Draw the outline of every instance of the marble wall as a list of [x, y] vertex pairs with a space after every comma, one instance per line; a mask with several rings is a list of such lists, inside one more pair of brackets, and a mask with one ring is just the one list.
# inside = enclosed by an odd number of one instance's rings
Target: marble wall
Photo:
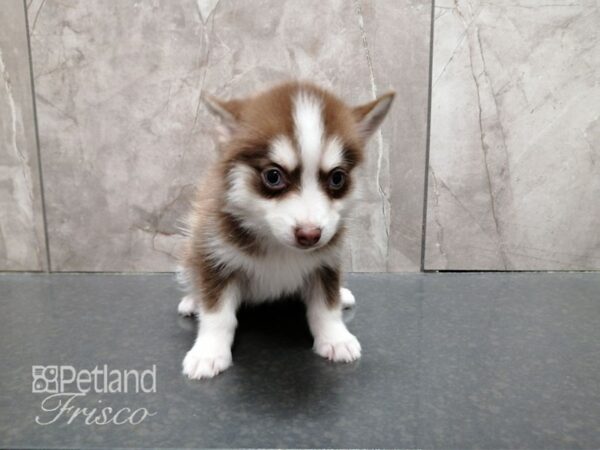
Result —
[[32, 95], [25, 11], [23, 0], [3, 0], [0, 9], [0, 270], [15, 270], [38, 271], [47, 269], [47, 259], [41, 196], [39, 167]]
[[[203, 92], [223, 97], [240, 96], [289, 78], [310, 79], [331, 89], [350, 102], [361, 103], [393, 88], [398, 94], [389, 118], [369, 146], [369, 157], [362, 175], [365, 189], [353, 226], [359, 230], [347, 245], [348, 271], [409, 271], [428, 270], [493, 270], [600, 269], [600, 7], [598, 0], [501, 0], [493, 3], [474, 0], [435, 0], [433, 52], [430, 56], [432, 0], [342, 0], [320, 1], [150, 0], [119, 2], [108, 0], [3, 0], [0, 16], [0, 270], [44, 270], [61, 271], [172, 271], [180, 238], [179, 221], [188, 208], [194, 186], [216, 155], [214, 120], [199, 99]], [[431, 104], [429, 165], [426, 161], [429, 100]], [[37, 108], [38, 147], [33, 99]], [[33, 65], [29, 65], [28, 37]]]
[[43, 167], [52, 270], [60, 271], [161, 271], [174, 269], [173, 256], [179, 240], [178, 220], [188, 207], [193, 186], [216, 155], [212, 130], [215, 122], [199, 99], [203, 91], [224, 97], [248, 94], [254, 90], [289, 78], [310, 79], [330, 88], [350, 102], [365, 102], [392, 88], [400, 94], [392, 116], [370, 145], [368, 162], [363, 175], [365, 191], [354, 225], [361, 230], [349, 244], [347, 269], [355, 271], [420, 270], [425, 154], [429, 50], [430, 1], [333, 1], [309, 0], [286, 2], [278, 0], [243, 2], [232, 0], [142, 1], [138, 2], [33, 0], [28, 8]]
[[488, 2], [469, 0], [436, 0], [432, 78], [431, 135], [428, 181], [428, 196], [425, 267], [429, 269], [521, 270], [600, 269], [600, 4], [594, 0], [547, 1], [519, 0]]

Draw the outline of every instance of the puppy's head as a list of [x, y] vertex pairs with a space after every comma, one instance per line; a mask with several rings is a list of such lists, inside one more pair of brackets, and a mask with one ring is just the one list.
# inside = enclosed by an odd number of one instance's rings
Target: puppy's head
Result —
[[324, 247], [336, 237], [342, 228], [355, 187], [355, 168], [363, 161], [365, 143], [383, 121], [395, 94], [389, 93], [365, 105], [350, 107], [331, 94], [313, 85], [301, 83], [288, 83], [248, 99], [223, 101], [211, 97], [206, 99], [210, 108], [222, 118], [220, 137], [223, 144], [222, 165], [226, 186], [224, 210], [235, 217], [241, 225], [263, 239], [302, 251], [308, 251]]

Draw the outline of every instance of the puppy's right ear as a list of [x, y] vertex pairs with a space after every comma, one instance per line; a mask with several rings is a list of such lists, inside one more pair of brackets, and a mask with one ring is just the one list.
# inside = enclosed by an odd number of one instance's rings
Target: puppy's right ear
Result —
[[222, 100], [210, 95], [204, 95], [203, 99], [210, 111], [221, 119], [221, 124], [217, 128], [219, 136], [219, 141], [223, 143], [229, 140], [239, 125], [239, 119], [240, 119], [243, 102], [242, 100], [230, 100], [228, 101]]

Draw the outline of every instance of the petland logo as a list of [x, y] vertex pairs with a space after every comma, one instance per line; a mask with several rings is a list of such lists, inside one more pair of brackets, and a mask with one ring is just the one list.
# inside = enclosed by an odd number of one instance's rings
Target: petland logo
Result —
[[[77, 370], [72, 366], [32, 366], [32, 394], [47, 394], [40, 403], [42, 414], [35, 417], [35, 421], [40, 425], [49, 425], [62, 422], [69, 424], [78, 422], [87, 425], [137, 425], [149, 417], [156, 415], [156, 412], [151, 412], [146, 408], [134, 408], [126, 406], [113, 407], [104, 403], [105, 399], [97, 398], [100, 394], [149, 394], [156, 393], [156, 366], [142, 371], [109, 369], [106, 365], [89, 370], [83, 369]], [[93, 402], [89, 400], [88, 394], [92, 394], [96, 398]]]

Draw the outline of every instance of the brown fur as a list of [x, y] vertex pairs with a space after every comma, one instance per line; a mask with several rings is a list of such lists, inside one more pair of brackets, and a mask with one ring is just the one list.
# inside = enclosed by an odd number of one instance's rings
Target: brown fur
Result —
[[238, 119], [242, 125], [235, 132], [230, 143], [227, 147], [225, 159], [230, 160], [238, 160], [263, 149], [267, 153], [267, 143], [278, 135], [285, 135], [295, 144], [293, 117], [293, 101], [295, 94], [299, 91], [303, 91], [313, 94], [322, 100], [326, 136], [337, 135], [342, 141], [349, 170], [363, 161], [363, 150], [364, 142], [356, 130], [357, 121], [375, 106], [368, 103], [369, 107], [351, 108], [347, 106], [335, 96], [314, 85], [307, 83], [290, 82], [282, 85], [244, 101], [236, 100], [219, 103], [222, 107]]
[[192, 282], [197, 289], [200, 289], [203, 305], [206, 310], [213, 310], [218, 306], [218, 302], [223, 291], [231, 281], [235, 279], [237, 273], [228, 273], [225, 268], [213, 263], [207, 254], [197, 253], [187, 261], [192, 272]]
[[[194, 288], [200, 290], [203, 304], [207, 310], [217, 308], [220, 295], [230, 281], [241, 275], [220, 266], [212, 259], [209, 246], [216, 234], [249, 255], [260, 256], [264, 250], [258, 237], [243, 227], [237, 218], [222, 210], [225, 196], [227, 174], [236, 164], [245, 163], [256, 170], [256, 182], [253, 188], [265, 196], [282, 195], [299, 186], [300, 168], [291, 173], [286, 173], [290, 186], [285, 192], [275, 193], [266, 191], [260, 177], [261, 172], [272, 163], [268, 156], [268, 144], [275, 137], [283, 134], [288, 137], [297, 151], [292, 116], [294, 94], [299, 90], [305, 90], [321, 98], [324, 110], [325, 130], [328, 136], [334, 135], [341, 139], [344, 145], [344, 160], [343, 169], [347, 172], [346, 186], [338, 191], [326, 190], [332, 198], [339, 198], [347, 193], [351, 182], [350, 171], [363, 160], [364, 140], [357, 131], [357, 122], [375, 106], [370, 104], [360, 108], [350, 108], [335, 96], [313, 85], [305, 83], [287, 83], [261, 94], [244, 100], [218, 101], [219, 106], [237, 120], [240, 125], [234, 129], [231, 137], [221, 150], [221, 158], [199, 188], [190, 221], [191, 235], [186, 245], [182, 263], [190, 277]], [[330, 267], [321, 267], [315, 275], [325, 291], [328, 304], [332, 307], [339, 303], [340, 271]], [[344, 231], [342, 227], [324, 249], [340, 245]], [[328, 173], [321, 173], [322, 183], [327, 183]]]
[[260, 245], [258, 237], [250, 230], [242, 226], [241, 221], [230, 213], [226, 212], [220, 211], [218, 221], [220, 228], [221, 235], [230, 243], [249, 255], [256, 256], [260, 256], [264, 254], [264, 250]]
[[317, 270], [316, 277], [324, 292], [326, 302], [329, 308], [333, 308], [338, 306], [340, 301], [340, 270], [325, 266], [324, 266]]
[[210, 234], [220, 226], [225, 226], [219, 218], [220, 210], [219, 205], [224, 193], [221, 186], [219, 172], [215, 170], [209, 175], [199, 187], [196, 200], [193, 206], [189, 221], [191, 236], [187, 239], [182, 258], [182, 264], [186, 271], [194, 288], [200, 291], [204, 306], [208, 309], [212, 309], [216, 306], [221, 293], [231, 279], [233, 274], [224, 271], [210, 258], [210, 251], [205, 244], [210, 241]]

